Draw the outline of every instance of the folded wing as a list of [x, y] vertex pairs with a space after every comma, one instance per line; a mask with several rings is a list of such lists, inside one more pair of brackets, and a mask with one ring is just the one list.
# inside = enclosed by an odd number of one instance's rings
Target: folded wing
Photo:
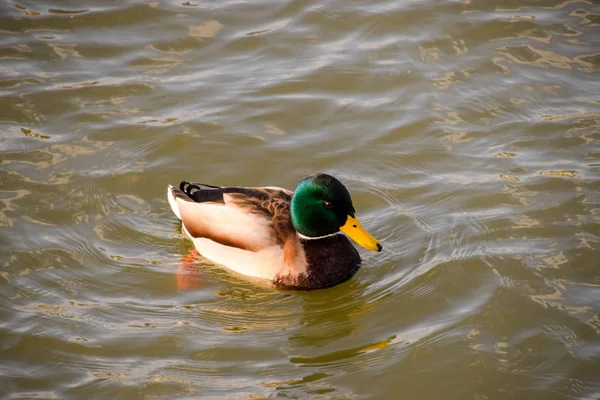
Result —
[[180, 218], [187, 233], [193, 238], [205, 238], [226, 246], [254, 252], [276, 245], [283, 247], [288, 238], [295, 232], [292, 225], [289, 209], [292, 191], [274, 187], [257, 188], [223, 187], [182, 182], [179, 188], [169, 187], [168, 195], [169, 201], [174, 213]]

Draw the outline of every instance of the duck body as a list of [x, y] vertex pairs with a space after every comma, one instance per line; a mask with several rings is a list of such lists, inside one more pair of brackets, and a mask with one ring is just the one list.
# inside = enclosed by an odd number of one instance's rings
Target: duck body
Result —
[[298, 290], [314, 290], [334, 286], [351, 278], [361, 267], [361, 259], [356, 249], [340, 229], [344, 228], [358, 238], [360, 244], [373, 250], [381, 251], [381, 245], [358, 224], [347, 189], [336, 179], [324, 173], [305, 178], [293, 192], [279, 187], [221, 187], [203, 184], [183, 182], [177, 188], [169, 186], [168, 197], [172, 210], [182, 223], [184, 233], [192, 240], [199, 253], [208, 259], [241, 274], [269, 280], [277, 287]]

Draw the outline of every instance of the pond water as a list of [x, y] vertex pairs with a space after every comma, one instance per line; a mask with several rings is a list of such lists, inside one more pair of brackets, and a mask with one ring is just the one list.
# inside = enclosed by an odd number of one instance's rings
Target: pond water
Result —
[[[277, 397], [306, 399], [600, 399], [600, 5], [590, 1], [390, 1], [206, 1], [10, 0], [0, 6], [0, 397], [79, 399], [256, 399]], [[191, 247], [166, 201], [166, 186], [186, 179], [221, 185], [294, 187], [299, 180], [314, 172], [328, 172], [347, 184], [362, 224], [384, 244], [381, 254], [361, 250], [363, 267], [352, 280], [331, 289], [312, 292], [279, 291], [257, 284], [199, 257], [190, 262]]]

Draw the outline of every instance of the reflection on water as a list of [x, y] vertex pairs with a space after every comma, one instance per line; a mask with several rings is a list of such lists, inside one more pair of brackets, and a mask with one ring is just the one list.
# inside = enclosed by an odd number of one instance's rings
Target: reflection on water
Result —
[[[600, 85], [599, 7], [591, 1], [490, 2], [285, 2], [254, 4], [239, 2], [85, 2], [10, 2], [1, 6], [0, 89], [0, 329], [2, 353], [0, 380], [5, 398], [397, 398], [599, 398], [600, 290], [598, 268]], [[353, 279], [332, 289], [308, 293], [281, 292], [236, 275], [194, 254], [165, 200], [165, 187], [186, 177], [224, 185], [275, 185], [293, 188], [299, 179], [316, 171], [330, 172], [347, 184], [365, 227], [383, 242], [384, 253], [361, 253], [365, 265]]]

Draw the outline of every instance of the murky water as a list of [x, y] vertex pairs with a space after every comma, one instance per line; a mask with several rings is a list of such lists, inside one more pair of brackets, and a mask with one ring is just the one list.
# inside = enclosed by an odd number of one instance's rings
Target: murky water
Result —
[[[600, 399], [600, 145], [600, 4], [588, 1], [394, 1], [181, 1], [8, 1], [0, 4], [0, 393], [3, 398], [152, 399], [156, 398], [473, 399]], [[187, 179], [227, 185], [274, 185], [292, 188], [302, 177], [317, 171], [332, 173], [348, 185], [364, 226], [383, 242], [384, 253], [361, 252], [365, 265], [353, 279], [332, 289], [308, 293], [284, 292], [262, 287], [200, 259], [178, 276], [182, 261], [191, 250], [165, 200], [166, 186]]]

